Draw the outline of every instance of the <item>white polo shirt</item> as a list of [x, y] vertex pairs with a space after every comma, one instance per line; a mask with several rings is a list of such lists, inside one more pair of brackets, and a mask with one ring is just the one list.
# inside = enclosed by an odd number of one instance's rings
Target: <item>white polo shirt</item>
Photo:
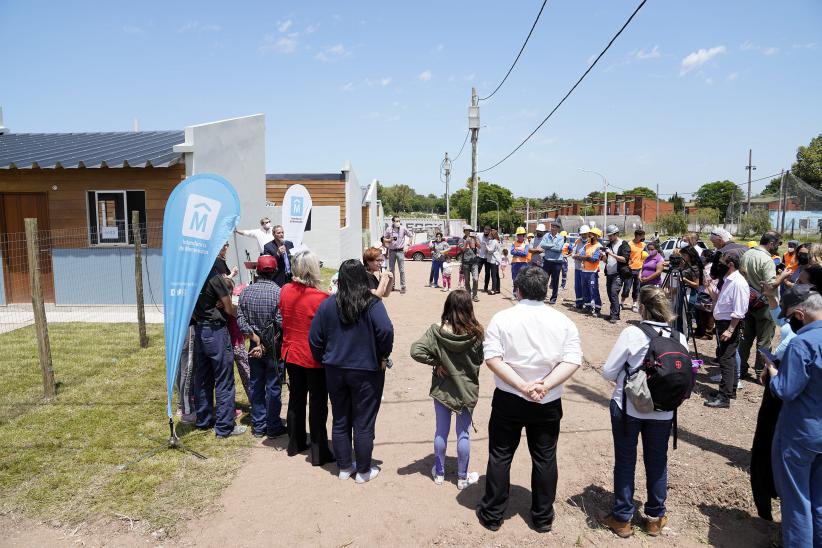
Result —
[[[501, 311], [494, 315], [487, 327], [483, 346], [485, 359], [499, 357], [510, 366], [524, 381], [529, 383], [543, 379], [561, 362], [576, 364], [582, 364], [582, 355], [580, 339], [577, 327], [569, 318], [540, 301], [522, 300], [514, 307]], [[531, 401], [520, 392], [495, 375], [495, 383], [498, 388]], [[562, 394], [562, 384], [548, 392], [539, 403], [546, 403], [559, 399]]]
[[244, 230], [237, 231], [242, 235], [256, 238], [259, 246], [259, 251], [262, 253], [264, 246], [268, 243], [274, 239], [273, 228], [267, 231], [261, 228], [258, 229]]

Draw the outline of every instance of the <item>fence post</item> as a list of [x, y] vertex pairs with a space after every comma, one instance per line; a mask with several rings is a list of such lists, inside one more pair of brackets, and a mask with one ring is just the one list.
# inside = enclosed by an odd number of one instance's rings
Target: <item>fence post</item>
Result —
[[135, 267], [135, 282], [137, 313], [140, 347], [147, 348], [148, 342], [146, 331], [142, 272], [142, 260], [141, 256], [142, 248], [141, 229], [139, 219], [139, 211], [135, 210], [132, 213], [131, 226], [134, 245]]
[[39, 243], [37, 218], [26, 218], [24, 222], [27, 244], [27, 253], [33, 312], [38, 345], [39, 360], [43, 377], [44, 398], [48, 400], [52, 399], [56, 393], [52, 360], [49, 338], [41, 284], [41, 278], [39, 260], [39, 254], [40, 248]]

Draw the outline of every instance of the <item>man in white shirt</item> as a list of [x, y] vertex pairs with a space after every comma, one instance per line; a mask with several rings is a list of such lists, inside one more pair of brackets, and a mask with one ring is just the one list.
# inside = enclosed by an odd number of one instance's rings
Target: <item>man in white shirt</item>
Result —
[[388, 238], [389, 264], [389, 268], [393, 277], [395, 273], [395, 266], [398, 265], [400, 273], [400, 293], [405, 294], [406, 290], [405, 261], [405, 248], [409, 241], [413, 241], [413, 235], [406, 227], [401, 225], [399, 216], [392, 216], [391, 225], [384, 233], [384, 238]]
[[490, 271], [488, 270], [486, 261], [487, 255], [487, 249], [486, 245], [488, 237], [490, 233], [491, 227], [485, 226], [482, 234], [477, 235], [476, 238], [478, 246], [477, 253], [478, 258], [477, 262], [478, 266], [477, 272], [479, 281], [479, 276], [483, 269], [485, 269], [484, 287], [483, 291], [487, 294], [490, 277]]
[[261, 254], [266, 244], [274, 239], [274, 235], [270, 219], [267, 217], [260, 218], [260, 229], [254, 229], [243, 230], [237, 229], [234, 233], [246, 236], [256, 238], [259, 248], [259, 253]]
[[518, 303], [515, 307], [496, 313], [487, 327], [484, 345], [486, 364], [495, 376], [496, 389], [493, 396], [491, 417], [489, 423], [489, 449], [485, 493], [476, 510], [480, 523], [493, 532], [499, 528], [508, 503], [511, 462], [520, 440], [522, 428], [525, 428], [532, 461], [532, 520], [535, 531], [550, 532], [554, 518], [553, 503], [555, 499], [557, 480], [556, 450], [562, 414], [561, 396], [563, 383], [573, 375], [583, 360], [578, 330], [570, 319], [543, 303], [547, 293], [547, 274], [540, 268], [525, 266], [520, 271], [515, 281]]
[[741, 254], [732, 251], [723, 253], [712, 269], [711, 275], [717, 274], [716, 278], [724, 280], [713, 309], [713, 313], [718, 340], [717, 355], [721, 376], [719, 390], [715, 397], [705, 402], [703, 405], [714, 408], [730, 408], [730, 399], [735, 398], [737, 385], [736, 364], [736, 354], [741, 332], [741, 324], [747, 312], [750, 295], [749, 285], [743, 276], [738, 272]]

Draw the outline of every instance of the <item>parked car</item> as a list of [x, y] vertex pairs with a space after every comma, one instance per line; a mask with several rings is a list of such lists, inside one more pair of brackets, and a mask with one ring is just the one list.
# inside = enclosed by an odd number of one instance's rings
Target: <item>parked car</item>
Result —
[[[426, 259], [431, 259], [432, 251], [429, 245], [431, 241], [426, 242], [409, 246], [405, 252], [405, 258], [414, 260], [415, 261], [422, 261]], [[452, 236], [444, 239], [451, 245], [449, 253], [452, 258], [458, 258], [461, 254], [458, 245], [461, 239], [461, 238]]]
[[[662, 253], [665, 260], [669, 260], [670, 257], [674, 250], [679, 244], [682, 238], [670, 238], [661, 243], [659, 248]], [[696, 249], [701, 254], [702, 250], [709, 248], [703, 241], [699, 240], [698, 239], [697, 246], [702, 249]]]

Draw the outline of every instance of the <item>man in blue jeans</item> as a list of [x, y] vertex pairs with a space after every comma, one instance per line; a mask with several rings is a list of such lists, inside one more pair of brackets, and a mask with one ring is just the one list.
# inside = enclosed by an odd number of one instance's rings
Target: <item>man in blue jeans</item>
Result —
[[193, 390], [195, 395], [196, 427], [200, 429], [209, 429], [213, 427], [218, 438], [225, 438], [246, 432], [246, 427], [239, 425], [235, 426], [235, 391], [233, 361], [233, 350], [227, 325], [228, 315], [235, 315], [236, 311], [231, 299], [230, 291], [223, 274], [218, 271], [206, 281], [196, 302], [192, 317], [195, 323], [194, 356], [195, 369]]
[[255, 282], [244, 289], [240, 296], [237, 322], [240, 329], [251, 338], [255, 346], [249, 352], [252, 436], [259, 438], [267, 435], [270, 439], [285, 434], [286, 429], [280, 417], [281, 407], [281, 377], [278, 363], [279, 359], [277, 349], [264, 347], [259, 337], [272, 320], [281, 328], [282, 320], [279, 309], [280, 288], [274, 281], [277, 270], [277, 258], [265, 255], [258, 258], [257, 265], [257, 278]]
[[565, 237], [559, 234], [560, 228], [559, 221], [551, 221], [550, 232], [544, 235], [540, 243], [543, 253], [543, 268], [549, 276], [551, 295], [548, 303], [552, 305], [556, 303], [563, 263], [562, 252], [565, 242]]

